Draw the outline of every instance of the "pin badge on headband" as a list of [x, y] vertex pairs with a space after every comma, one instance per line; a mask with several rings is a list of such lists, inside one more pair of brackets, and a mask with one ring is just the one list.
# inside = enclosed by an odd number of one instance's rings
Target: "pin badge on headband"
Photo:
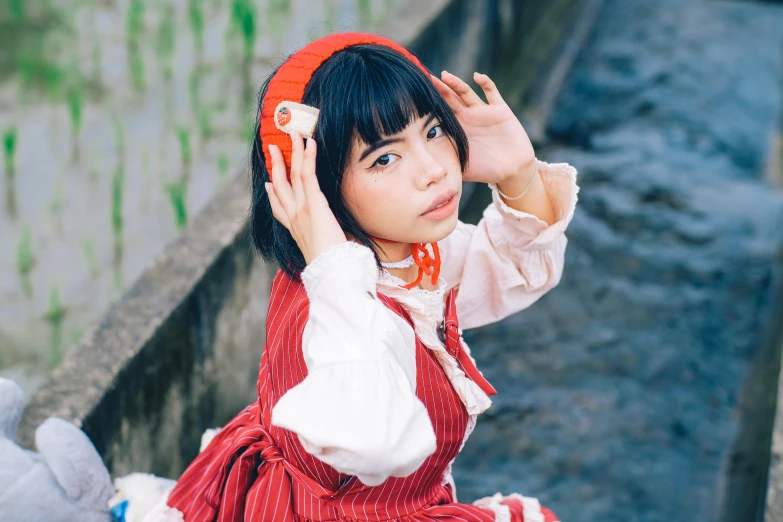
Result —
[[298, 132], [305, 138], [312, 138], [318, 120], [319, 110], [311, 106], [289, 101], [283, 101], [276, 107], [274, 119], [276, 127], [287, 134]]

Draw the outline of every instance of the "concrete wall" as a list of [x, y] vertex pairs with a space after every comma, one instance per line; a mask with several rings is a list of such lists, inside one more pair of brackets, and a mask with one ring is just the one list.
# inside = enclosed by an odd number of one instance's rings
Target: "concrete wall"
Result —
[[191, 460], [204, 427], [222, 424], [253, 399], [257, 368], [263, 346], [267, 300], [272, 273], [251, 250], [244, 216], [247, 208], [247, 185], [244, 175], [232, 181], [193, 222], [186, 232], [164, 252], [105, 316], [96, 329], [86, 335], [28, 404], [20, 435], [24, 444], [32, 445], [32, 428], [49, 416], [60, 416], [82, 427], [92, 439], [113, 474], [120, 475], [133, 471], [146, 471], [173, 477]]
[[[20, 430], [20, 441], [31, 448], [34, 428], [49, 416], [60, 416], [83, 428], [93, 441], [114, 476], [141, 470], [176, 478], [196, 453], [203, 429], [223, 424], [255, 398], [256, 373], [264, 343], [266, 307], [274, 268], [265, 266], [251, 248], [246, 217], [249, 198], [247, 174], [243, 173], [233, 180], [162, 254], [52, 374], [47, 384], [30, 400]], [[382, 33], [410, 46], [435, 72], [444, 68], [466, 77], [477, 69], [491, 74], [503, 70], [515, 77], [509, 97], [515, 100], [525, 95], [544, 69], [579, 2], [535, 0], [441, 0], [421, 2], [413, 0]], [[522, 52], [518, 51], [520, 41], [529, 41]]]
[[[781, 349], [783, 349], [783, 292], [778, 297], [776, 308], [778, 320], [776, 324], [771, 325], [768, 337], [768, 351], [774, 352], [775, 356], [771, 357], [767, 368], [767, 372], [777, 376], [777, 400], [776, 405], [771, 405], [776, 412], [774, 416], [774, 425], [770, 442], [766, 431], [757, 443], [765, 445], [764, 450], [769, 452], [769, 467], [768, 474], [762, 474], [762, 477], [767, 479], [766, 491], [765, 522], [778, 522], [783, 520], [783, 385], [783, 373], [781, 366]], [[779, 272], [777, 288], [782, 288], [783, 276]], [[776, 401], [774, 395], [770, 402]], [[763, 486], [763, 481], [758, 485]], [[766, 421], [763, 427], [767, 427]], [[760, 520], [761, 516], [755, 519]]]

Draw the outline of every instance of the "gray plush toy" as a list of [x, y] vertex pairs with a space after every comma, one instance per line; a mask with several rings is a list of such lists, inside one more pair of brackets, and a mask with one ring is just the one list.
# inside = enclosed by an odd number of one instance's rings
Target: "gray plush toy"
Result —
[[111, 522], [113, 518], [109, 509], [108, 502], [115, 492], [109, 473], [92, 443], [84, 433], [72, 424], [57, 418], [49, 418], [36, 429], [35, 440], [39, 453], [22, 449], [13, 441], [23, 412], [23, 392], [13, 381], [0, 378], [0, 522]]

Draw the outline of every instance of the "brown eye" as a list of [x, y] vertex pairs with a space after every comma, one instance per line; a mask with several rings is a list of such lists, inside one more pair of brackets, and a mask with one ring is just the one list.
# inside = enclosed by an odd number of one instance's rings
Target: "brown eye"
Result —
[[370, 168], [379, 167], [385, 167], [393, 163], [398, 159], [396, 154], [384, 154], [377, 159]]
[[440, 125], [436, 125], [436, 126], [430, 129], [427, 134], [427, 138], [429, 139], [433, 139], [442, 135], [443, 131]]

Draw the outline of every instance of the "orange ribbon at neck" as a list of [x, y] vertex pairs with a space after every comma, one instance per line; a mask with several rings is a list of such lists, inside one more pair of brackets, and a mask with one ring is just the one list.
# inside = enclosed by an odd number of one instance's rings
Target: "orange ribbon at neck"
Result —
[[[437, 285], [441, 266], [441, 261], [439, 249], [436, 241], [431, 243], [434, 256], [430, 254], [429, 250], [426, 247], [426, 243], [412, 243], [410, 248], [414, 262], [419, 268], [416, 280], [402, 287], [406, 289], [411, 289], [419, 285], [425, 275], [431, 276], [431, 281], [433, 285]], [[377, 241], [388, 243], [397, 243], [394, 241], [373, 237], [371, 238]]]
[[403, 287], [407, 289], [411, 289], [419, 285], [422, 280], [424, 275], [431, 276], [431, 281], [433, 285], [437, 285], [439, 277], [441, 262], [439, 248], [436, 242], [431, 243], [434, 254], [434, 258], [430, 253], [425, 243], [415, 243], [411, 244], [411, 253], [415, 263], [419, 268], [418, 274], [415, 281]]

